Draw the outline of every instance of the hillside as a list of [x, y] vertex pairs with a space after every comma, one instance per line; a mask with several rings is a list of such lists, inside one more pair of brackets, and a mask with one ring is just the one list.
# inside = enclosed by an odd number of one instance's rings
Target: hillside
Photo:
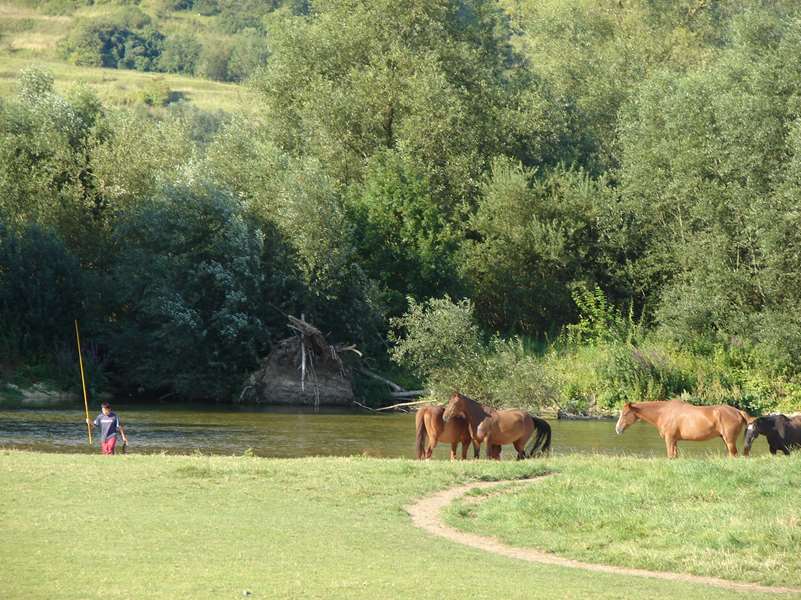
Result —
[[[191, 2], [144, 1], [137, 4], [119, 2], [32, 1], [0, 2], [0, 98], [14, 93], [16, 77], [22, 69], [31, 65], [43, 67], [54, 75], [57, 91], [64, 91], [76, 83], [86, 84], [106, 103], [117, 105], [153, 104], [152, 96], [164, 96], [155, 103], [164, 104], [182, 100], [204, 111], [234, 111], [248, 107], [247, 91], [239, 84], [266, 59], [265, 38], [258, 19], [252, 11], [240, 24], [231, 16], [240, 14], [230, 10], [204, 16], [194, 9]], [[136, 61], [149, 53], [154, 57], [150, 62]]]

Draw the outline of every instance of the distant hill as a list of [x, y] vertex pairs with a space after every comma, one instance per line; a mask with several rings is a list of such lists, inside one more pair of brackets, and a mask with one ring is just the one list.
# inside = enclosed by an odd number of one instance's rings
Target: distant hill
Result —
[[264, 21], [282, 2], [211, 0], [144, 0], [140, 2], [76, 0], [6, 0], [0, 3], [0, 97], [13, 93], [15, 79], [20, 69], [32, 64], [41, 65], [54, 74], [57, 87], [63, 89], [74, 83], [86, 83], [105, 101], [119, 105], [173, 101], [181, 99], [201, 109], [229, 111], [243, 106], [244, 87], [238, 85], [265, 63], [267, 55]]

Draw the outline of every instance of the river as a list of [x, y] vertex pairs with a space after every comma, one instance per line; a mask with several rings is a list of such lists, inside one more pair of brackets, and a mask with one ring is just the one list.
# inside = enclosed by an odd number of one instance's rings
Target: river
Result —
[[[130, 439], [128, 453], [147, 453], [240, 455], [247, 452], [266, 457], [338, 456], [363, 455], [377, 457], [414, 457], [415, 435], [413, 414], [381, 414], [323, 409], [318, 413], [300, 409], [237, 407], [169, 407], [146, 405], [115, 406]], [[0, 409], [0, 447], [52, 452], [98, 452], [97, 439], [93, 448], [88, 445], [83, 411], [79, 409]], [[654, 427], [638, 422], [618, 437], [614, 430], [614, 421], [571, 421], [550, 419], [553, 432], [552, 446], [554, 454], [581, 453], [624, 454], [643, 456], [665, 456], [665, 446]], [[719, 438], [704, 442], [679, 442], [679, 453], [684, 456], [725, 455], [724, 444]], [[761, 438], [754, 443], [754, 455], [767, 453], [766, 442]], [[448, 458], [449, 447], [439, 444], [435, 451], [434, 458]], [[504, 458], [514, 457], [514, 449], [510, 446], [504, 450]], [[742, 450], [743, 443], [740, 437], [737, 447]]]

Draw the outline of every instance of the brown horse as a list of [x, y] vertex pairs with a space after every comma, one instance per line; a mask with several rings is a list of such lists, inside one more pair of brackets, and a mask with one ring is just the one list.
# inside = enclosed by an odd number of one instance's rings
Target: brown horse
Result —
[[[423, 406], [416, 412], [416, 451], [418, 460], [431, 458], [433, 450], [438, 442], [451, 443], [451, 460], [455, 459], [457, 447], [461, 441], [462, 447], [461, 459], [466, 459], [468, 447], [472, 440], [467, 421], [463, 418], [452, 419], [447, 422], [443, 421], [444, 406]], [[474, 458], [479, 456], [479, 445], [474, 443]]]
[[736, 439], [743, 427], [751, 418], [747, 413], [728, 405], [695, 406], [677, 399], [667, 401], [656, 401], [625, 404], [616, 425], [616, 433], [621, 434], [630, 425], [638, 420], [643, 420], [657, 427], [660, 435], [665, 441], [668, 458], [674, 458], [678, 456], [677, 444], [678, 440], [702, 441], [720, 436], [724, 441], [730, 456], [737, 456]]
[[[447, 422], [454, 418], [464, 418], [467, 422], [470, 435], [477, 450], [480, 446], [480, 442], [477, 437], [477, 431], [478, 427], [482, 421], [496, 412], [493, 408], [481, 404], [472, 399], [457, 392], [454, 392], [445, 408], [443, 415], [443, 420]], [[500, 453], [500, 447], [498, 447], [496, 452]]]
[[[532, 456], [536, 453], [546, 453], [550, 449], [551, 437], [551, 427], [547, 422], [522, 410], [500, 410], [480, 423], [477, 429], [477, 441], [487, 443], [487, 458], [500, 460], [500, 447], [505, 444], [513, 444], [517, 452], [518, 461]], [[526, 444], [536, 429], [537, 435], [533, 441], [530, 449], [526, 451]]]

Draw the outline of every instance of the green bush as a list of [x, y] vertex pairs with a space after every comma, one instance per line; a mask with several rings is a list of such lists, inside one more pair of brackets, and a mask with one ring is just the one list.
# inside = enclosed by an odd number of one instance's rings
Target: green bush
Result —
[[108, 16], [82, 21], [59, 43], [61, 54], [67, 60], [76, 65], [134, 69], [142, 71], [155, 70], [164, 44], [164, 35], [152, 26], [150, 17], [136, 7], [130, 7]]
[[245, 372], [256, 367], [258, 357], [266, 349], [269, 335], [260, 317], [263, 313], [264, 276], [261, 261], [264, 239], [260, 232], [247, 222], [239, 204], [229, 193], [199, 181], [193, 184], [165, 186], [156, 197], [138, 204], [122, 215], [114, 238], [120, 252], [111, 274], [115, 285], [117, 312], [109, 342], [115, 350], [115, 365], [127, 384], [152, 391], [173, 392], [188, 398], [230, 398], [241, 383]]
[[4, 356], [17, 358], [54, 353], [55, 349], [73, 339], [73, 321], [83, 315], [83, 276], [78, 259], [70, 253], [60, 238], [52, 232], [32, 224], [18, 233], [5, 229], [0, 222], [0, 330], [0, 345]]
[[140, 90], [137, 94], [138, 101], [153, 107], [161, 107], [166, 106], [171, 102], [172, 96], [172, 92], [166, 82], [160, 79], [156, 79], [151, 81]]

